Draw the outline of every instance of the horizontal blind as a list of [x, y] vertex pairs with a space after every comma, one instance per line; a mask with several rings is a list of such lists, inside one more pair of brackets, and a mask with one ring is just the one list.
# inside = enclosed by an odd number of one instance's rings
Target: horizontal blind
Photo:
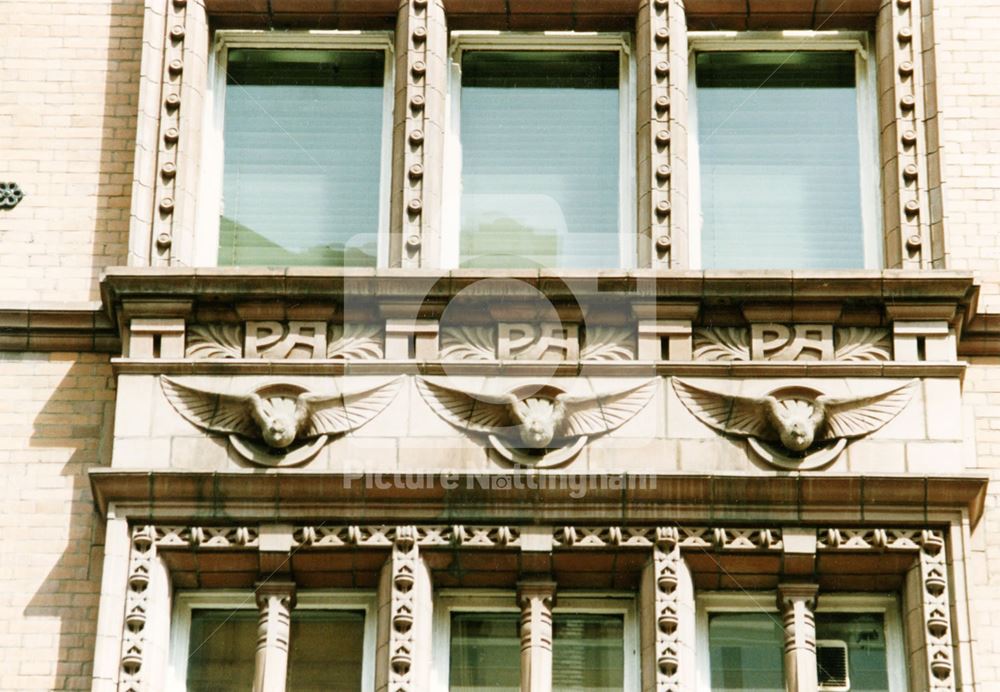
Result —
[[460, 264], [469, 267], [538, 267], [603, 268], [619, 266], [619, 53], [615, 51], [470, 51], [463, 53], [461, 105], [462, 176]]
[[844, 269], [865, 267], [861, 204], [860, 147], [854, 52], [785, 51], [699, 53], [696, 59], [698, 137], [700, 154], [703, 267], [711, 269]]
[[385, 55], [383, 51], [336, 51], [318, 50], [236, 49], [229, 51], [225, 99], [223, 208], [220, 229], [219, 265], [278, 265], [372, 266], [376, 264]]

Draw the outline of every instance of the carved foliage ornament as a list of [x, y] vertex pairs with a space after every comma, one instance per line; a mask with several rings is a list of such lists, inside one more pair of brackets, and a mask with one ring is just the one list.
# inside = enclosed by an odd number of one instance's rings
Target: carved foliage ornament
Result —
[[190, 359], [230, 359], [303, 360], [341, 359], [348, 360], [374, 360], [383, 358], [383, 330], [380, 325], [363, 323], [342, 325], [333, 325], [320, 321], [293, 321], [288, 322], [270, 321], [248, 321], [245, 325], [229, 323], [190, 325], [187, 331], [186, 357]]
[[230, 394], [196, 388], [162, 375], [161, 386], [167, 399], [176, 411], [191, 423], [210, 432], [227, 434], [234, 448], [247, 460], [265, 466], [288, 466], [304, 462], [313, 457], [325, 443], [329, 436], [348, 432], [365, 424], [386, 407], [398, 391], [400, 378], [371, 388], [345, 393], [324, 394], [312, 393], [302, 386], [282, 383], [262, 386], [242, 394]]
[[879, 327], [849, 327], [833, 329], [830, 325], [808, 325], [755, 324], [751, 328], [739, 327], [708, 327], [695, 329], [693, 333], [693, 352], [695, 361], [756, 361], [763, 360], [794, 361], [813, 360], [830, 361], [875, 362], [892, 360], [892, 346], [889, 330]]
[[567, 461], [580, 450], [590, 437], [614, 430], [630, 419], [648, 403], [655, 390], [656, 379], [624, 390], [572, 396], [556, 386], [534, 385], [518, 387], [500, 394], [490, 394], [460, 390], [419, 377], [417, 383], [423, 398], [440, 417], [461, 430], [486, 437], [492, 447], [507, 460], [520, 465], [540, 467], [550, 466]]
[[915, 384], [914, 380], [877, 394], [848, 398], [837, 398], [806, 387], [780, 387], [761, 397], [747, 397], [704, 389], [675, 378], [672, 383], [680, 400], [693, 415], [710, 427], [728, 435], [747, 438], [756, 455], [770, 465], [792, 469], [807, 469], [820, 467], [834, 460], [845, 447], [848, 439], [864, 436], [877, 430], [896, 417], [910, 400]]

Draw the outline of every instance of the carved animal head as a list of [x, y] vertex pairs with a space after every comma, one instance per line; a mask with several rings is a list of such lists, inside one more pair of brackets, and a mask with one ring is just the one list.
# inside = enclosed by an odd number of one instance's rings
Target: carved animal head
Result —
[[816, 421], [816, 411], [810, 402], [796, 399], [787, 399], [780, 402], [775, 401], [771, 406], [775, 417], [775, 429], [782, 444], [788, 449], [795, 452], [802, 452], [812, 446], [816, 435], [818, 424], [822, 422], [822, 418]]
[[266, 444], [275, 449], [284, 449], [292, 445], [298, 436], [300, 428], [300, 418], [299, 411], [301, 407], [296, 400], [285, 397], [275, 397], [264, 399], [256, 395], [251, 395], [251, 414], [259, 426], [261, 437]]
[[522, 442], [528, 447], [534, 449], [545, 449], [550, 445], [555, 436], [557, 427], [561, 422], [565, 412], [564, 407], [549, 399], [533, 397], [522, 400], [513, 400], [514, 413], [520, 423], [518, 432]]

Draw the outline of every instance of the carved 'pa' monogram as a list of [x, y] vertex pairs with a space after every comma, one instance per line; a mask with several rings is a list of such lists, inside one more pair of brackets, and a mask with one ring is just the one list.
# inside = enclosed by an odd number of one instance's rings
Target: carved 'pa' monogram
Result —
[[323, 359], [327, 357], [327, 323], [319, 321], [290, 321], [286, 323], [275, 321], [247, 321], [246, 326], [244, 353], [246, 358], [285, 359]]
[[498, 332], [499, 336], [498, 353], [500, 359], [558, 361], [579, 359], [579, 338], [577, 325], [563, 325], [559, 323], [500, 323]]
[[756, 360], [834, 360], [833, 325], [809, 325], [803, 324], [788, 326], [777, 324], [753, 324], [751, 332], [751, 359]]

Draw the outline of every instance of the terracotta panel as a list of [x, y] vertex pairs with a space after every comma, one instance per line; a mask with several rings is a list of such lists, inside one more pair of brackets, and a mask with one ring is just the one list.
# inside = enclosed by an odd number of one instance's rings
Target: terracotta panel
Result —
[[839, 12], [834, 15], [816, 13], [814, 29], [830, 29], [870, 30], [874, 29], [875, 19], [875, 15], [865, 14], [848, 14]]
[[349, 572], [295, 572], [295, 580], [299, 589], [320, 588], [355, 588], [357, 585], [353, 574]]
[[634, 18], [638, 11], [639, 4], [639, 0], [586, 0], [582, 2], [578, 0], [575, 4], [574, 11], [578, 17], [582, 15], [589, 14], [626, 15]]
[[721, 14], [719, 15], [702, 15], [688, 16], [688, 28], [692, 31], [741, 31], [746, 30], [747, 26], [746, 14]]
[[256, 13], [267, 13], [268, 9], [268, 0], [205, 0], [204, 4], [208, 14], [225, 13], [249, 14]]
[[757, 13], [782, 14], [789, 13], [812, 14], [814, 4], [813, 0], [747, 0], [750, 14]]
[[335, 0], [270, 0], [270, 9], [273, 14], [290, 13], [321, 15], [328, 15], [332, 14], [336, 11], [335, 4]]
[[780, 14], [762, 13], [750, 14], [748, 21], [748, 30], [774, 30], [797, 29], [806, 30], [812, 28], [812, 13], [784, 13]]
[[348, 14], [371, 14], [387, 15], [395, 17], [398, 4], [397, 0], [335, 0], [336, 12]]
[[862, 14], [875, 15], [881, 3], [880, 0], [815, 0], [815, 11], [817, 14], [834, 12], [848, 14]]
[[450, 30], [471, 30], [475, 29], [484, 30], [505, 30], [509, 29], [508, 21], [506, 14], [464, 14], [448, 15], [448, 25]]
[[569, 571], [592, 572], [599, 571], [610, 572], [614, 564], [614, 555], [605, 551], [593, 552], [574, 551], [572, 552], [558, 553], [553, 556], [554, 569], [558, 571]]
[[452, 14], [506, 14], [506, 5], [505, 0], [444, 0], [445, 11], [448, 16], [450, 25]]
[[571, 14], [573, 10], [573, 4], [572, 0], [508, 0], [509, 10], [512, 15], [517, 14]]
[[574, 28], [573, 16], [569, 14], [512, 14], [510, 18], [510, 29], [517, 31], [571, 30]]
[[627, 15], [623, 15], [577, 14], [574, 26], [574, 29], [578, 31], [604, 31], [608, 32], [619, 31], [630, 31], [634, 29], [635, 22], [634, 17]]
[[688, 16], [693, 15], [745, 14], [748, 12], [747, 0], [687, 0], [685, 6]]
[[604, 589], [611, 588], [612, 582], [610, 575], [606, 573], [582, 572], [564, 572], [556, 571], [555, 577], [561, 591], [565, 589]]
[[224, 588], [251, 588], [257, 579], [259, 575], [257, 571], [250, 572], [209, 572], [201, 573], [198, 586], [203, 589]]

